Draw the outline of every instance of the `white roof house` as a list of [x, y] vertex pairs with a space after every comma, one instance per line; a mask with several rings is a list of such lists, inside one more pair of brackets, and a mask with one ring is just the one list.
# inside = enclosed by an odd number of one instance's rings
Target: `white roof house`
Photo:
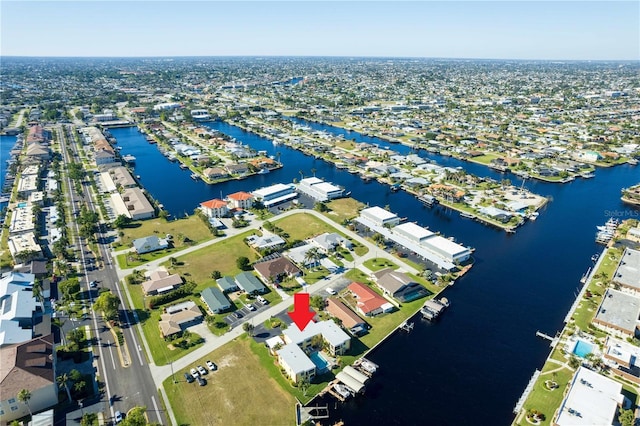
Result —
[[468, 248], [437, 235], [435, 235], [421, 242], [421, 245], [445, 259], [454, 262], [458, 261], [461, 262], [468, 259], [471, 254], [471, 250]]
[[291, 343], [305, 347], [309, 345], [313, 337], [320, 334], [329, 346], [331, 351], [334, 355], [343, 353], [350, 348], [350, 336], [347, 334], [331, 320], [316, 323], [311, 322], [301, 331], [294, 323], [283, 331], [284, 338], [287, 343]]
[[276, 352], [280, 364], [285, 370], [291, 379], [296, 383], [303, 377], [312, 378], [315, 374], [316, 366], [309, 358], [300, 347], [295, 344], [291, 343], [286, 345]]
[[267, 207], [286, 201], [290, 200], [297, 197], [297, 193], [295, 191], [295, 186], [291, 184], [283, 184], [279, 183], [253, 191], [252, 194], [256, 200], [261, 201], [264, 206]]
[[360, 212], [360, 216], [370, 221], [379, 226], [383, 226], [388, 225], [392, 226], [396, 225], [400, 223], [400, 219], [397, 215], [377, 206], [364, 209]]
[[613, 425], [616, 417], [618, 406], [623, 404], [624, 397], [621, 393], [622, 389], [622, 384], [581, 366], [574, 376], [567, 394], [561, 404], [555, 424], [562, 426], [599, 425]]
[[33, 331], [31, 327], [33, 324], [33, 316], [39, 305], [36, 298], [33, 295], [32, 287], [35, 279], [35, 275], [26, 273], [10, 273], [0, 278], [0, 346], [24, 342], [33, 338]]

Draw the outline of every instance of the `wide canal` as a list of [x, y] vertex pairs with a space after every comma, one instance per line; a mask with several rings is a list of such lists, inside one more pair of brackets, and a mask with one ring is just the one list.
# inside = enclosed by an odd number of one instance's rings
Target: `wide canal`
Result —
[[[446, 425], [475, 424], [509, 424], [513, 418], [512, 410], [534, 370], [541, 367], [549, 351], [548, 342], [535, 337], [536, 329], [552, 335], [563, 326], [563, 320], [575, 297], [581, 276], [591, 264], [591, 256], [602, 249], [594, 243], [595, 229], [613, 215], [621, 219], [640, 216], [640, 212], [622, 204], [619, 199], [621, 188], [637, 183], [640, 176], [639, 169], [626, 165], [596, 171], [596, 179], [574, 181], [565, 185], [526, 181], [527, 188], [552, 200], [542, 211], [537, 221], [526, 223], [514, 236], [460, 217], [458, 213], [441, 208], [427, 209], [412, 196], [402, 191], [391, 193], [387, 186], [374, 182], [366, 184], [358, 177], [327, 163], [222, 122], [211, 122], [206, 125], [270, 155], [278, 156], [285, 167], [271, 173], [214, 185], [192, 180], [190, 174], [169, 161], [134, 128], [111, 129], [124, 153], [137, 157], [135, 172], [149, 191], [173, 216], [190, 215], [200, 202], [242, 190], [246, 191], [312, 174], [345, 187], [357, 199], [370, 205], [389, 206], [392, 212], [476, 248], [474, 268], [445, 293], [453, 305], [436, 324], [417, 321], [413, 333], [396, 333], [369, 356], [381, 366], [381, 372], [372, 382], [365, 396], [338, 406], [331, 415], [349, 425], [368, 424], [372, 418], [381, 424], [423, 424]], [[483, 166], [422, 152], [442, 165], [465, 168], [468, 172], [497, 179], [506, 177], [517, 183], [518, 177], [497, 173]], [[349, 132], [346, 138], [374, 142], [406, 154], [410, 148]], [[335, 133], [342, 130], [317, 123], [300, 122], [315, 129]]]

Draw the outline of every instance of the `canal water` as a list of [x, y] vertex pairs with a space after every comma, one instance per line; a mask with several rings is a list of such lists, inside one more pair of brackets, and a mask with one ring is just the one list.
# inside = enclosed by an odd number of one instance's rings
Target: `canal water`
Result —
[[[8, 164], [7, 162], [10, 158], [10, 151], [14, 146], [17, 140], [17, 136], [0, 135], [0, 189], [4, 187], [5, 179], [8, 168]], [[2, 202], [0, 205], [0, 211], [6, 208], [9, 202]], [[0, 214], [0, 217], [3, 217], [3, 214]]]
[[[579, 279], [591, 264], [591, 256], [602, 249], [594, 243], [596, 227], [612, 216], [622, 219], [640, 218], [640, 212], [620, 203], [620, 188], [637, 183], [640, 178], [640, 169], [625, 165], [596, 171], [596, 178], [560, 185], [527, 180], [527, 188], [552, 200], [542, 211], [537, 221], [527, 223], [513, 235], [482, 225], [443, 208], [427, 209], [412, 196], [402, 191], [390, 192], [387, 186], [374, 182], [366, 184], [358, 177], [327, 163], [222, 122], [208, 122], [207, 126], [225, 133], [254, 148], [280, 158], [284, 168], [264, 175], [213, 185], [190, 179], [190, 173], [169, 162], [133, 128], [111, 130], [125, 154], [133, 154], [137, 159], [135, 170], [148, 190], [174, 217], [190, 213], [203, 201], [241, 190], [250, 191], [263, 186], [314, 175], [343, 186], [357, 199], [370, 205], [387, 206], [398, 215], [476, 248], [474, 268], [445, 292], [452, 305], [437, 323], [429, 324], [416, 318], [413, 333], [396, 333], [368, 356], [381, 367], [364, 396], [335, 407], [331, 399], [332, 418], [344, 420], [347, 425], [369, 424], [371, 418], [382, 424], [413, 425], [509, 424], [513, 418], [512, 410], [534, 370], [541, 367], [549, 351], [548, 342], [534, 336], [537, 329], [552, 335], [563, 326], [563, 320], [579, 289]], [[472, 173], [497, 179], [507, 177], [517, 183], [517, 177], [497, 173], [485, 167], [446, 157], [427, 154], [441, 164], [454, 167], [460, 166]], [[399, 152], [407, 153], [409, 148], [370, 138]], [[334, 133], [335, 129], [323, 124], [303, 122], [315, 129]], [[350, 131], [347, 139], [368, 138]]]

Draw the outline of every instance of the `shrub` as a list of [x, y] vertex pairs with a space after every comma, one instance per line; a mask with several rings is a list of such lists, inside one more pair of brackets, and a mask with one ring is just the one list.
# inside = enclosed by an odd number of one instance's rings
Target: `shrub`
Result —
[[153, 296], [149, 299], [149, 305], [151, 309], [155, 308], [157, 306], [162, 305], [175, 300], [191, 295], [193, 291], [196, 287], [196, 283], [188, 282], [180, 287], [163, 294], [159, 295]]

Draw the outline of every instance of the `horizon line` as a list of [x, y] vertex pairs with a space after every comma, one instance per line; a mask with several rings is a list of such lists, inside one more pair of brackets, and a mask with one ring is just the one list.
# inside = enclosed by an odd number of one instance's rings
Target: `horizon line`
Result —
[[581, 59], [559, 58], [513, 58], [479, 57], [455, 57], [433, 56], [395, 56], [373, 55], [268, 55], [250, 54], [228, 55], [125, 55], [121, 56], [101, 55], [92, 56], [66, 55], [4, 55], [0, 54], [0, 58], [17, 58], [62, 59], [140, 59], [163, 58], [311, 58], [357, 58], [380, 59], [418, 59], [449, 60], [474, 60], [497, 61], [533, 61], [556, 62], [640, 62], [640, 57], [636, 59], [624, 59], [620, 58], [600, 59]]

